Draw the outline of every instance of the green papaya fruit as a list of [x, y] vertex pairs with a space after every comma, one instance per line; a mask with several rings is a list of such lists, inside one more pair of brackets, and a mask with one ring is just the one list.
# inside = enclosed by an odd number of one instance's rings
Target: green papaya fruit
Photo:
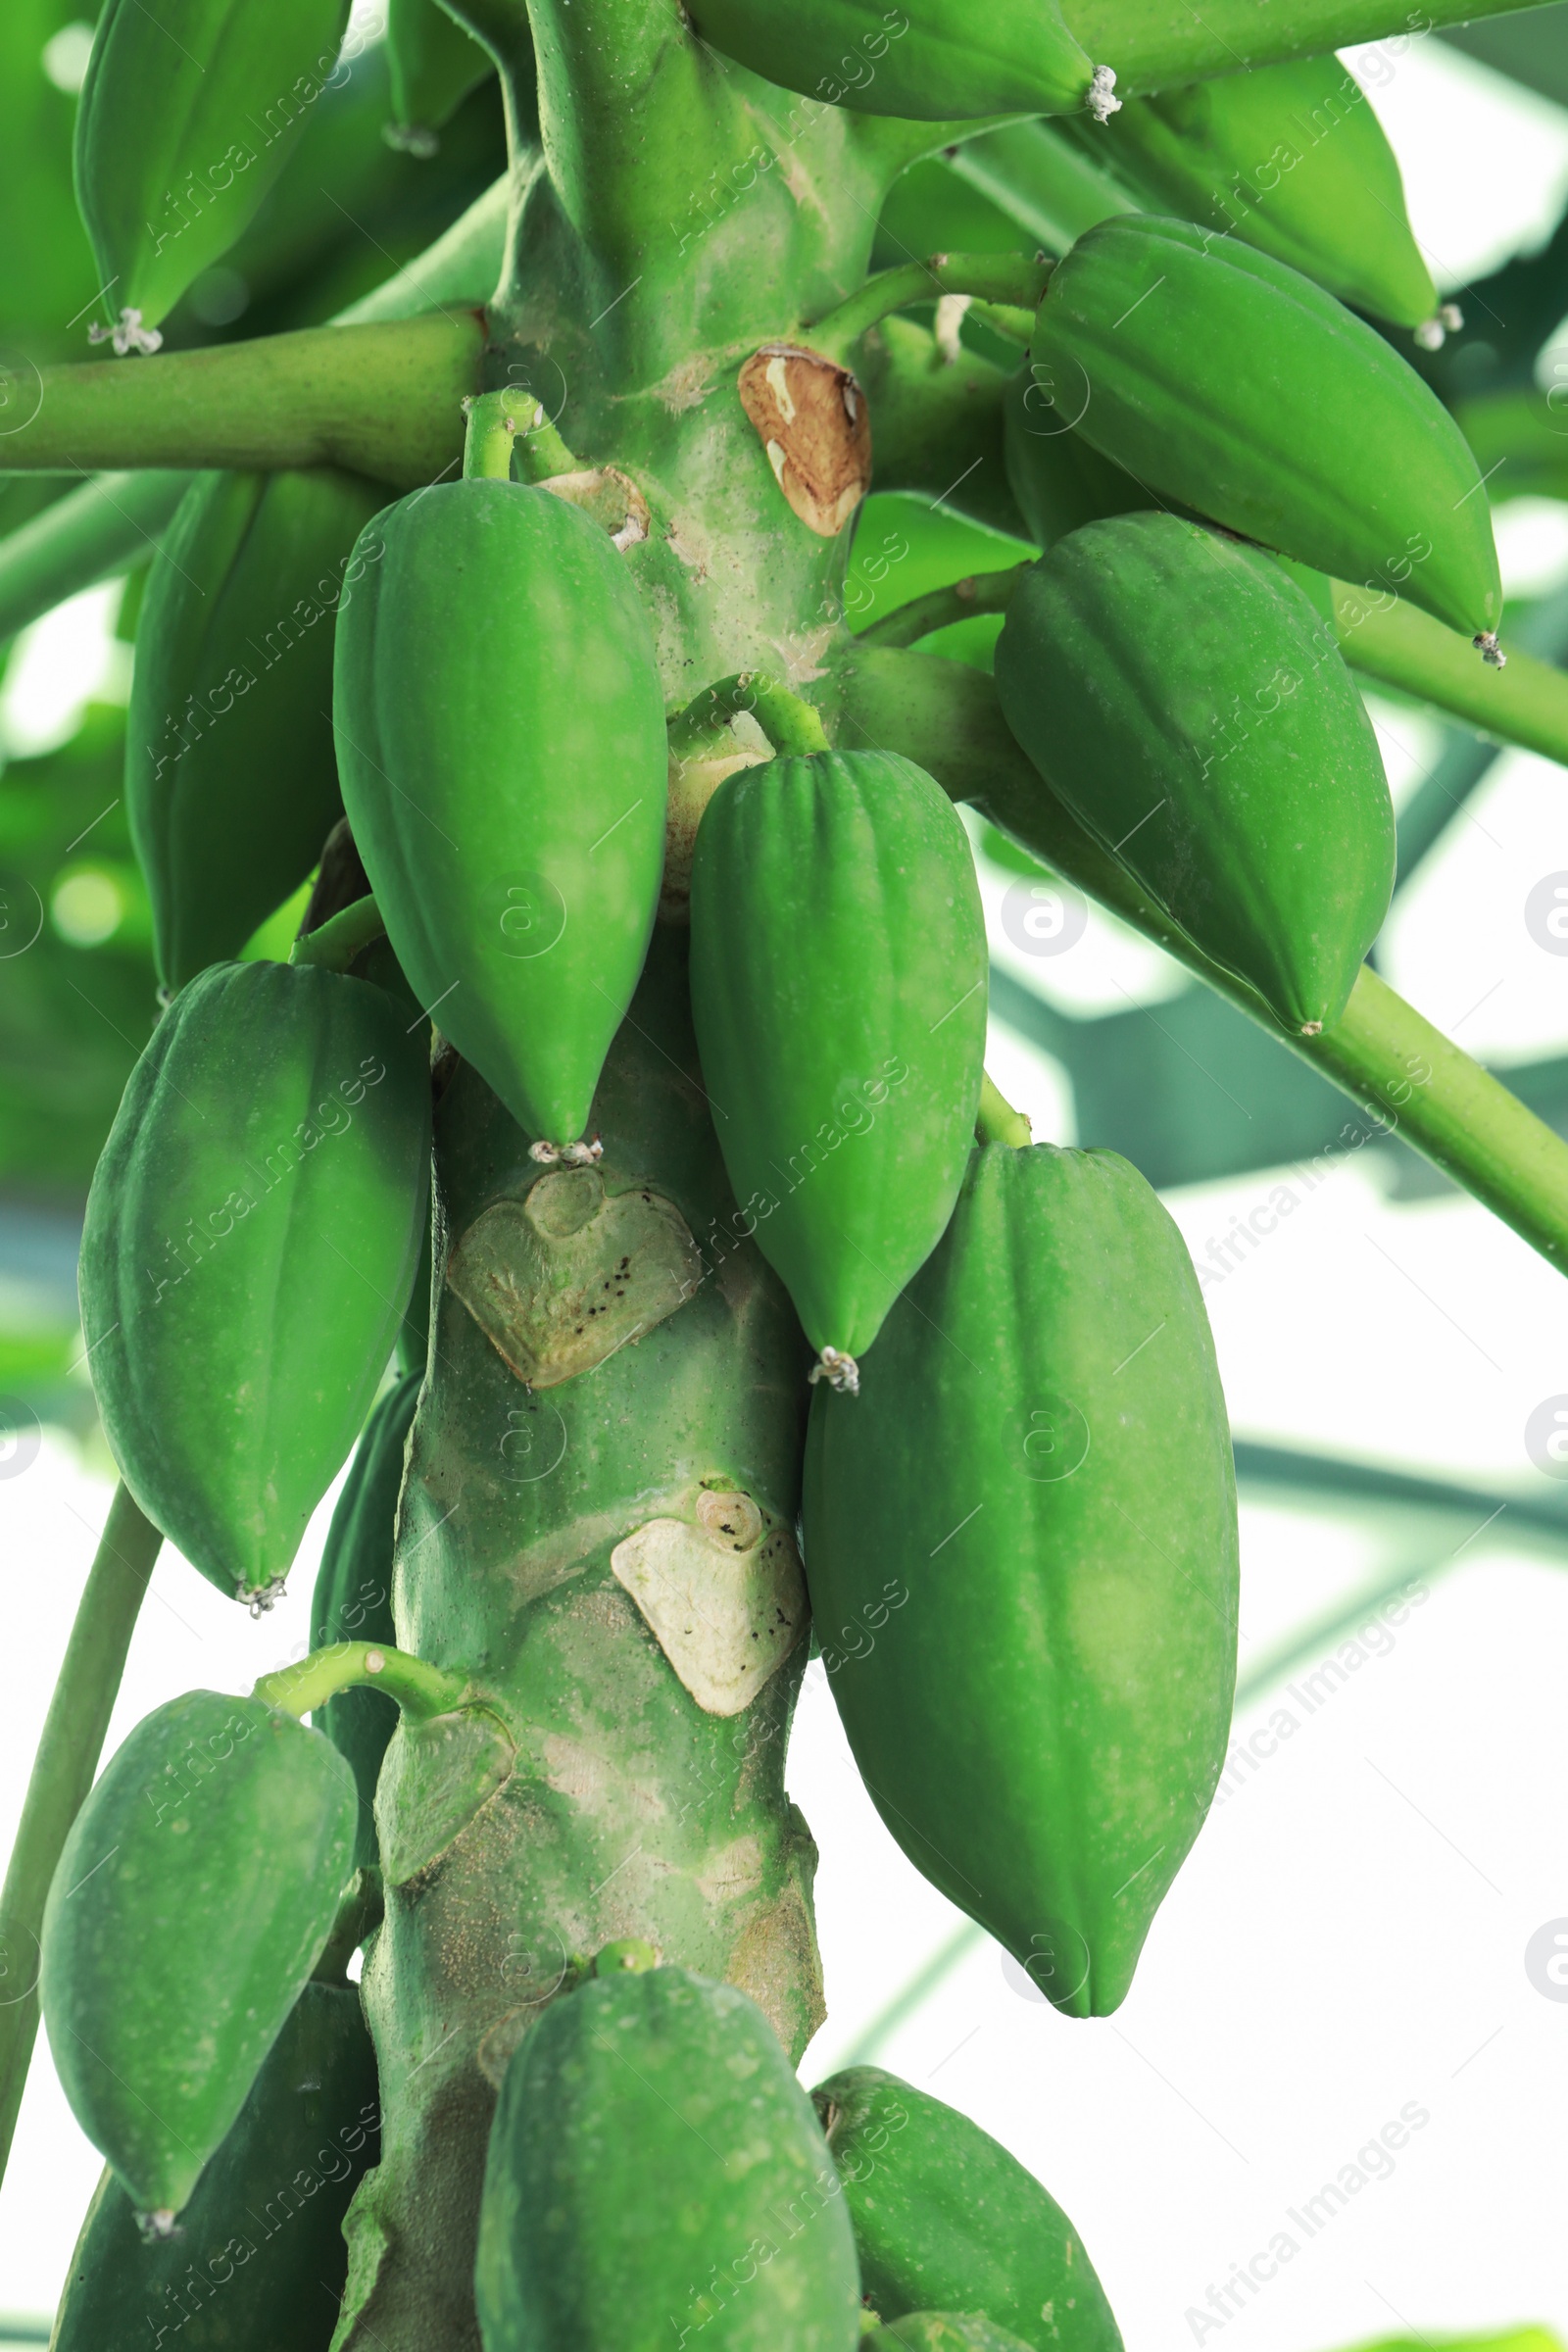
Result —
[[[808, 1427], [804, 1502], [805, 1561], [814, 1623], [855, 1758], [889, 1830], [923, 1875], [1001, 1941], [1066, 2015], [1106, 2015], [1123, 1999], [1152, 1917], [1207, 1812], [1229, 1737], [1236, 1651], [1237, 1528], [1230, 1440], [1211, 1338], [1192, 1264], [1173, 1222], [1138, 1172], [1114, 1153], [991, 1145], [976, 1152], [947, 1234], [887, 1319], [873, 1381], [854, 1404], [819, 1389]], [[920, 2295], [926, 2305], [988, 2301], [956, 2290]]]
[[1395, 878], [1395, 816], [1373, 726], [1333, 637], [1302, 591], [1266, 553], [1170, 515], [1144, 514], [1085, 524], [1025, 572], [1010, 602], [996, 656], [997, 692], [1012, 732], [1053, 791], [1209, 957], [1250, 984], [1288, 1029], [1313, 1035], [1337, 1021], [1389, 906]]
[[1166, 502], [1102, 454], [1077, 431], [1064, 425], [1051, 389], [1038, 384], [1027, 365], [1010, 378], [1004, 400], [1004, 454], [1008, 485], [1034, 542], [1046, 550], [1090, 520], [1164, 506]]
[[1232, 235], [1298, 270], [1345, 302], [1411, 329], [1436, 319], [1438, 292], [1409, 225], [1400, 168], [1368, 97], [1351, 73], [1332, 53], [1222, 75], [1125, 103], [1108, 137], [1084, 138], [1076, 122], [1063, 125], [1095, 161], [1120, 171], [1148, 199], [1150, 212], [1177, 214], [1223, 237]]
[[710, 801], [698, 830], [691, 894], [691, 998], [705, 1079], [730, 1181], [765, 1255], [785, 1282], [823, 1369], [854, 1384], [855, 1368], [832, 1367], [869, 1348], [898, 1293], [938, 1242], [963, 1176], [978, 1103], [987, 1011], [985, 925], [967, 839], [950, 801], [923, 770], [892, 753], [826, 753], [777, 759], [731, 774]]
[[862, 2336], [860, 2352], [1025, 2352], [1024, 2340], [997, 2327], [980, 2313], [919, 2312], [873, 2328]]
[[350, 0], [159, 0], [155, 10], [139, 0], [107, 0], [98, 20], [76, 120], [74, 165], [77, 199], [107, 298], [122, 315], [120, 349], [129, 324], [134, 348], [156, 347], [156, 337], [135, 341], [136, 330], [153, 329], [194, 280], [235, 242], [272, 186], [336, 67]]
[[[348, 1640], [397, 1643], [392, 1605], [393, 1551], [407, 1442], [424, 1378], [421, 1371], [406, 1374], [379, 1401], [367, 1424], [332, 1516], [312, 1599], [311, 1647], [315, 1651]], [[359, 1793], [359, 1829], [354, 1859], [357, 1868], [376, 1865], [378, 1857], [372, 1805], [382, 1758], [399, 1719], [397, 1704], [386, 1692], [363, 1686], [335, 1693], [312, 1718], [351, 1765]]]
[[324, 1946], [351, 1873], [356, 1815], [354, 1774], [327, 1739], [261, 1700], [197, 1690], [157, 1708], [124, 1740], [89, 1794], [69, 1835], [49, 1892], [41, 1940], [40, 2001], [58, 2074], [78, 2124], [108, 2161], [152, 2232], [165, 2235], [230, 2128]]
[[342, 613], [337, 629], [334, 714], [344, 803], [393, 946], [415, 993], [521, 1125], [540, 1141], [564, 1147], [581, 1138], [604, 1058], [636, 986], [654, 920], [662, 863], [668, 757], [664, 712], [649, 624], [619, 553], [587, 514], [543, 489], [479, 477], [438, 485], [402, 501], [372, 526], [386, 553]]
[[236, 956], [261, 922], [293, 894], [312, 869], [341, 809], [330, 722], [333, 613], [375, 554], [373, 534], [355, 542], [387, 494], [358, 476], [326, 470], [263, 474], [217, 472], [196, 478], [154, 561], [140, 622], [126, 736], [125, 808], [151, 901], [159, 977], [176, 990], [208, 963]]
[[1160, 494], [1335, 577], [1389, 586], [1494, 653], [1501, 595], [1491, 519], [1475, 460], [1456, 423], [1416, 374], [1371, 327], [1284, 263], [1180, 220], [1131, 216], [1090, 228], [1054, 271], [1038, 315], [1030, 355], [1036, 383], [1095, 447]]
[[424, 159], [439, 151], [439, 132], [466, 96], [495, 71], [495, 61], [470, 32], [436, 0], [387, 0], [385, 39], [393, 115], [383, 133], [390, 145]]
[[132, 1073], [89, 1190], [80, 1262], [80, 1308], [97, 1400], [112, 1450], [138, 1504], [218, 1589], [261, 1605], [286, 1573], [312, 1513], [351, 1449], [386, 1366], [420, 1249], [428, 1179], [431, 1117], [424, 1047], [406, 1033], [395, 1003], [371, 984], [312, 966], [212, 965], [174, 999]]
[[673, 1966], [602, 1975], [550, 2006], [511, 2059], [490, 2134], [474, 2276], [484, 2352], [657, 2352], [696, 2331], [717, 2352], [856, 2352], [859, 2284], [845, 2203], [808, 2099], [763, 2015], [742, 1992]]
[[354, 2188], [379, 2157], [379, 2111], [375, 2058], [355, 1987], [308, 1982], [266, 2058], [230, 2131], [205, 2168], [172, 2236], [150, 2239], [138, 2229], [132, 2199], [110, 2171], [103, 2175], [76, 2242], [51, 2340], [52, 2352], [140, 2352], [174, 2339], [182, 2352], [328, 2352], [348, 2265], [341, 2226]]
[[1041, 2352], [1121, 2352], [1121, 2336], [1096, 2273], [1068, 2217], [1023, 2165], [966, 2116], [881, 2069], [856, 2066], [827, 2079], [812, 2095], [844, 2185], [866, 2298], [902, 2343], [947, 2352], [946, 2339], [927, 2336], [904, 2315], [927, 2313], [934, 2304], [983, 2310], [989, 2322]]
[[886, 12], [877, 0], [802, 0], [785, 11], [770, 0], [698, 0], [690, 13], [700, 36], [736, 61], [781, 86], [856, 112], [924, 120], [972, 119], [998, 114], [1057, 114], [1086, 105], [1101, 120], [1117, 105], [1109, 95], [1115, 73], [1092, 65], [1053, 0], [994, 0], [980, 16], [962, 0], [913, 0], [907, 9]]

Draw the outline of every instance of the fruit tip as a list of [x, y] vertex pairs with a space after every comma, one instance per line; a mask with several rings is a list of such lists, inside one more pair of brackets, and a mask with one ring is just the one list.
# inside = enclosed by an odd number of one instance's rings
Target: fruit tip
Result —
[[809, 1376], [811, 1386], [822, 1380], [839, 1393], [856, 1396], [859, 1393], [859, 1376], [858, 1363], [854, 1356], [825, 1345]]
[[1117, 76], [1115, 69], [1102, 64], [1094, 67], [1086, 102], [1088, 112], [1099, 124], [1104, 125], [1112, 114], [1121, 110], [1123, 102], [1113, 94]]
[[530, 1144], [528, 1156], [537, 1164], [548, 1166], [595, 1166], [603, 1157], [604, 1149], [601, 1139], [595, 1138], [563, 1145], [543, 1140]]

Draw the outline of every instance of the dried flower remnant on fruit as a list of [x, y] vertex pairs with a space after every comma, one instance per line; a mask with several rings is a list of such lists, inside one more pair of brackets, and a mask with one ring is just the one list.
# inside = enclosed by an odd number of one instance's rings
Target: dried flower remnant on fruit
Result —
[[122, 308], [116, 322], [111, 326], [94, 320], [88, 326], [88, 339], [91, 344], [111, 343], [116, 355], [122, 357], [132, 353], [146, 355], [154, 354], [162, 348], [164, 338], [160, 330], [142, 325], [143, 314], [138, 307]]
[[859, 1370], [855, 1356], [826, 1345], [808, 1377], [811, 1385], [823, 1382], [840, 1393], [857, 1396], [859, 1389]]

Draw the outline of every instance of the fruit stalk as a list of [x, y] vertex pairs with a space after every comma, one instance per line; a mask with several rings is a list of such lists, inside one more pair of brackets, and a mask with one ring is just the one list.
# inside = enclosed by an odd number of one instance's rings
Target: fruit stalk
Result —
[[920, 762], [956, 800], [969, 802], [1047, 863], [1148, 936], [1322, 1073], [1482, 1202], [1553, 1264], [1568, 1269], [1568, 1144], [1365, 966], [1339, 1022], [1316, 1038], [1287, 1034], [1250, 990], [1202, 956], [1117, 862], [1107, 856], [1041, 783], [1003, 723], [992, 682], [978, 671], [931, 656], [861, 646], [847, 657], [839, 676], [850, 726]]
[[6, 2000], [0, 2007], [0, 2177], [4, 2173], [38, 2025], [37, 1972], [39, 1936], [48, 1889], [67, 1836], [93, 1780], [137, 1618], [163, 1538], [122, 1484], [116, 1490], [78, 1607], [36, 1754], [0, 1902], [0, 1957], [6, 1970]]
[[30, 423], [6, 439], [9, 470], [84, 470], [123, 466], [282, 469], [337, 465], [404, 489], [423, 485], [451, 467], [461, 453], [461, 398], [475, 389], [484, 337], [482, 319], [474, 313], [454, 312], [415, 319], [327, 327], [131, 361], [65, 365], [40, 370], [40, 404]]

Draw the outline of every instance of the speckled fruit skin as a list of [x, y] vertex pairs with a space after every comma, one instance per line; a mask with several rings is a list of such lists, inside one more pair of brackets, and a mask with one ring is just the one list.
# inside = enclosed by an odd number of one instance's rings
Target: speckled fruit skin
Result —
[[860, 2283], [841, 2188], [809, 2104], [766, 2020], [744, 1994], [675, 1967], [600, 1978], [556, 2002], [513, 2059], [491, 2132], [475, 2278], [486, 2352], [655, 2352], [696, 2330], [721, 2352], [856, 2352]]
[[132, 1073], [90, 1187], [80, 1263], [80, 1300], [96, 1397], [115, 1458], [139, 1505], [218, 1589], [242, 1599], [265, 1592], [287, 1573], [311, 1515], [351, 1449], [386, 1366], [418, 1260], [429, 1186], [428, 1050], [380, 987], [322, 969], [262, 962], [209, 966], [171, 1005]]
[[1004, 2147], [961, 2113], [879, 2068], [858, 2066], [827, 2079], [812, 2094], [844, 2183], [867, 2300], [910, 2352], [995, 2352], [989, 2336], [951, 2332], [970, 2324], [952, 2314], [984, 2312], [986, 2323], [1040, 2352], [1121, 2352], [1121, 2337], [1098, 2278], [1072, 2224], [1042, 2185]]
[[79, 2125], [113, 2167], [138, 2213], [179, 2213], [228, 2131], [323, 1949], [351, 1872], [356, 1814], [353, 1772], [325, 1738], [260, 1700], [198, 1690], [167, 1703], [143, 1720], [111, 1759], [71, 1830], [51, 1889], [42, 1935], [41, 2005], [57, 2069]]

